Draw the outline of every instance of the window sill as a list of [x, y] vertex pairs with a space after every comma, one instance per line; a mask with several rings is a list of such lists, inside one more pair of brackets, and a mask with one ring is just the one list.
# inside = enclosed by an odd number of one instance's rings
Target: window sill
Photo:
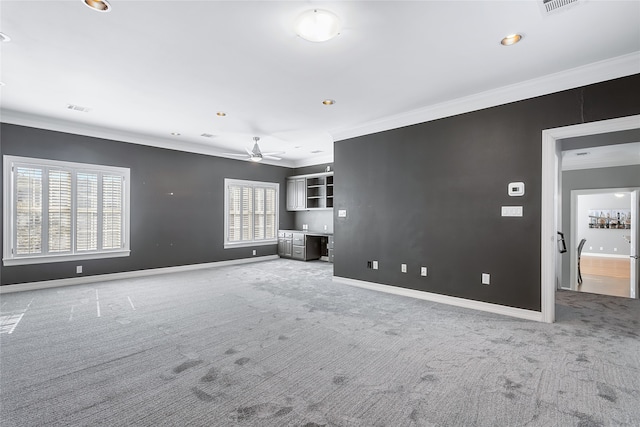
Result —
[[224, 249], [238, 248], [243, 247], [253, 247], [258, 246], [277, 245], [278, 242], [277, 239], [272, 239], [274, 240], [262, 241], [241, 242], [235, 243], [225, 243], [224, 245]]
[[54, 255], [46, 256], [28, 257], [6, 258], [3, 259], [3, 265], [5, 266], [28, 265], [61, 262], [77, 261], [82, 260], [99, 259], [121, 257], [125, 257], [130, 255], [130, 250], [118, 250], [120, 251], [96, 252], [83, 254], [65, 255]]

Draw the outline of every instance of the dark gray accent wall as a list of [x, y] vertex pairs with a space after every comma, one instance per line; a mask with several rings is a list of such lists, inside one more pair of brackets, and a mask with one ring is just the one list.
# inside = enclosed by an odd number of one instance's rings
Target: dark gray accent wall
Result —
[[[335, 255], [334, 274], [338, 276], [531, 310], [540, 311], [541, 136], [544, 129], [631, 115], [640, 113], [640, 74], [585, 87], [338, 142], [334, 144], [335, 184], [334, 229], [335, 233]], [[507, 196], [507, 183], [522, 180], [526, 185], [526, 196], [516, 198]], [[502, 205], [519, 205], [524, 207], [524, 217], [501, 217]], [[491, 285], [481, 285], [481, 273], [491, 274]], [[379, 260], [379, 270], [367, 269], [367, 261]], [[428, 277], [419, 276], [421, 266], [428, 267]], [[347, 218], [337, 217], [340, 209], [347, 209]], [[408, 273], [401, 273], [401, 263], [408, 264]]]
[[[565, 239], [568, 246], [571, 241], [572, 230], [571, 225], [571, 190], [640, 187], [640, 165], [624, 166], [581, 170], [565, 171], [562, 174], [562, 230], [565, 235]], [[570, 250], [563, 256], [562, 271], [562, 286], [566, 287], [570, 287], [570, 269], [571, 263], [575, 262], [575, 250]]]
[[257, 256], [277, 254], [277, 245], [223, 249], [224, 229], [224, 177], [280, 183], [280, 228], [291, 228], [294, 223], [293, 215], [286, 210], [286, 177], [292, 174], [292, 169], [114, 141], [2, 123], [1, 128], [1, 154], [126, 167], [131, 169], [131, 253], [130, 257], [30, 265], [2, 267], [1, 281], [2, 285], [76, 277], [76, 265], [83, 265], [83, 276], [204, 263], [252, 257], [252, 250], [257, 249]]

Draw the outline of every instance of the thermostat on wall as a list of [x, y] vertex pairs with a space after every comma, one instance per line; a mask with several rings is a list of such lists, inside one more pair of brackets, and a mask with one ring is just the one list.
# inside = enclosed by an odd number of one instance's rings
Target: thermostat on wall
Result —
[[513, 182], [508, 184], [508, 195], [511, 196], [523, 196], [525, 192], [525, 184], [522, 182]]

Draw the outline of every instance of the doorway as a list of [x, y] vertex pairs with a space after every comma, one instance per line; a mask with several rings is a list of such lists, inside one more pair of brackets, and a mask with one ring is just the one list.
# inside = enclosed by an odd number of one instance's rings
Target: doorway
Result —
[[638, 189], [622, 188], [571, 190], [571, 206], [570, 281], [562, 288], [583, 292], [631, 298], [636, 298], [636, 286], [632, 279], [632, 271], [633, 264], [630, 259], [631, 253], [632, 234], [636, 232], [637, 223], [637, 212], [632, 203], [633, 194]]
[[[542, 134], [542, 182], [541, 215], [541, 319], [545, 322], [551, 323], [555, 321], [555, 296], [558, 279], [561, 273], [558, 267], [561, 263], [557, 253], [557, 234], [561, 220], [561, 175], [562, 157], [560, 140], [564, 138], [570, 138], [636, 129], [640, 129], [640, 114], [621, 118], [544, 130]], [[637, 267], [639, 261], [636, 257], [635, 262]], [[630, 256], [638, 256], [636, 252]], [[637, 251], [637, 246], [631, 250]], [[637, 284], [637, 276], [634, 280]]]

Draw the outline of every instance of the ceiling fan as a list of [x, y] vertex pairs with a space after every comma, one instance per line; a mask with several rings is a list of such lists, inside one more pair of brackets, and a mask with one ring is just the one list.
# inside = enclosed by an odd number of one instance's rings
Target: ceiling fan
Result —
[[253, 137], [254, 145], [252, 151], [245, 147], [246, 153], [225, 153], [223, 154], [238, 157], [244, 157], [248, 156], [247, 159], [255, 162], [259, 162], [264, 159], [275, 160], [283, 160], [275, 155], [285, 154], [285, 151], [271, 152], [262, 153], [257, 142], [261, 139], [258, 137]]

